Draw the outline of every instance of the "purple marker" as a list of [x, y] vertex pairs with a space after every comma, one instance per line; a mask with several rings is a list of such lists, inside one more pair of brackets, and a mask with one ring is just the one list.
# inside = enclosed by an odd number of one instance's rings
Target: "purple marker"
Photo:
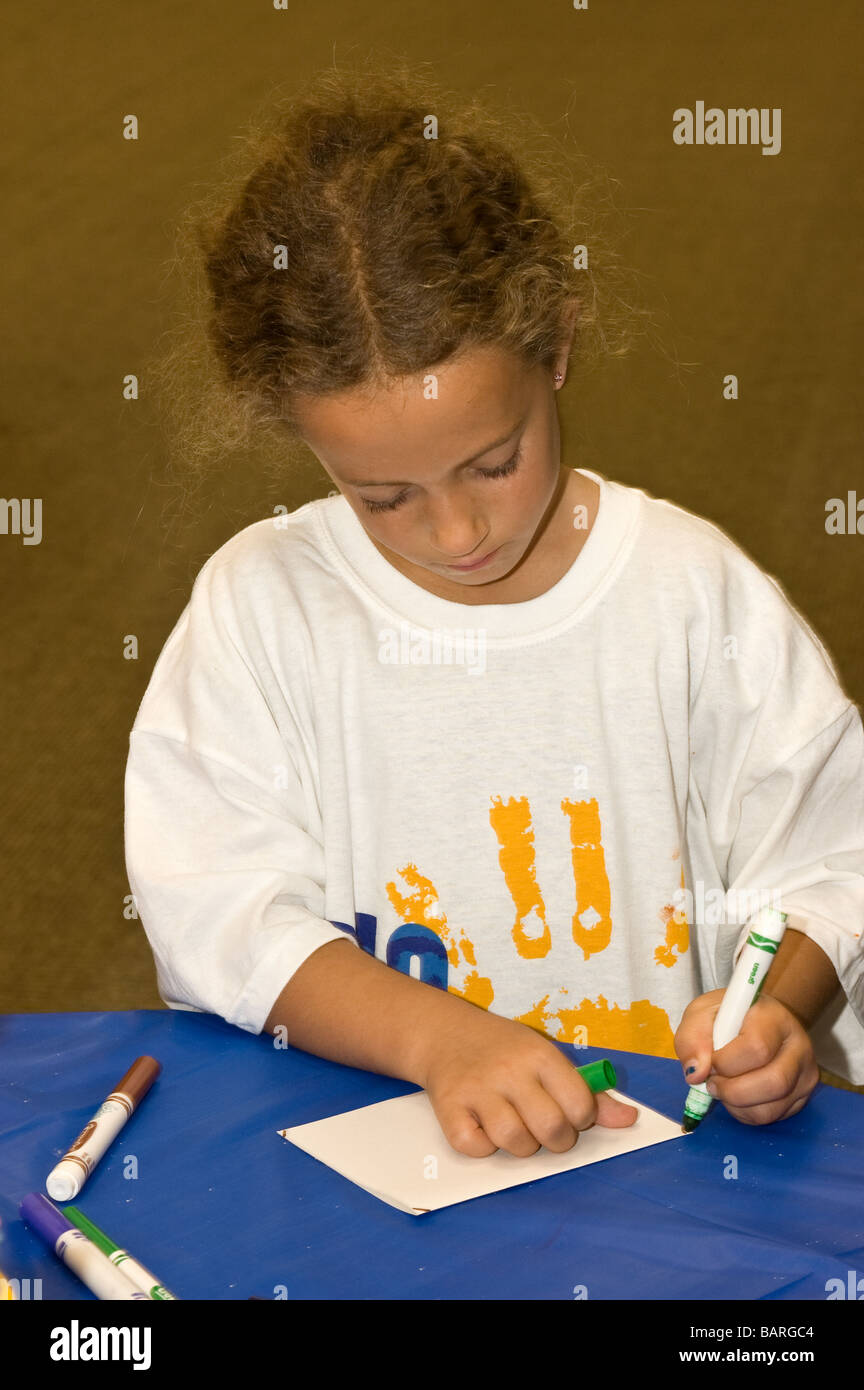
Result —
[[140, 1299], [147, 1301], [147, 1295], [134, 1287], [120, 1270], [42, 1193], [30, 1193], [19, 1204], [19, 1212], [22, 1219], [38, 1233], [54, 1252], [100, 1300], [114, 1301]]

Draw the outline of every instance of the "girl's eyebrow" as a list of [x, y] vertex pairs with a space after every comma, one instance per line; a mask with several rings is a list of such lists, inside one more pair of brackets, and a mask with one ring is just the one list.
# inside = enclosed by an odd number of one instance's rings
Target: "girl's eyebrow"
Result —
[[[507, 442], [520, 426], [522, 422], [520, 421], [501, 437], [459, 464], [454, 465], [454, 471], [472, 462]], [[354, 487], [373, 487], [412, 486], [412, 480], [402, 480], [383, 482], [361, 482], [343, 479], [346, 485]]]

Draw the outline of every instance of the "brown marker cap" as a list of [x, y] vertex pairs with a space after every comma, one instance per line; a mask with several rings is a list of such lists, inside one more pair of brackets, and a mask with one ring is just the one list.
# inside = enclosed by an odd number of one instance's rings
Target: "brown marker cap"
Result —
[[152, 1057], [145, 1055], [136, 1059], [122, 1079], [114, 1089], [113, 1094], [121, 1093], [127, 1096], [135, 1109], [162, 1071], [161, 1063]]

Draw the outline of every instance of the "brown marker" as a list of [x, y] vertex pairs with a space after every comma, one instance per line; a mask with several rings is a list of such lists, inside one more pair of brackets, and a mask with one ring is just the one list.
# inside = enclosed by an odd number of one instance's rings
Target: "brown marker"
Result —
[[80, 1192], [93, 1169], [162, 1071], [161, 1063], [147, 1055], [137, 1058], [113, 1091], [109, 1095], [74, 1143], [48, 1176], [45, 1186], [48, 1195], [56, 1201], [71, 1201]]

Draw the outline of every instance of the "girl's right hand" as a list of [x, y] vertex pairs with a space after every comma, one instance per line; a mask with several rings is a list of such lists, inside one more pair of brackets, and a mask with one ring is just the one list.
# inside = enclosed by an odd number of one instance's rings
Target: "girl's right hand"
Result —
[[575, 1145], [579, 1132], [598, 1123], [606, 1127], [627, 1127], [636, 1120], [638, 1109], [601, 1092], [594, 1095], [573, 1064], [548, 1038], [528, 1026], [478, 1009], [476, 1018], [467, 1011], [457, 1027], [434, 1039], [422, 1082], [446, 1138], [455, 1150], [470, 1156], [488, 1156], [500, 1148], [517, 1156], [530, 1156], [542, 1146], [553, 1152], [565, 1152]]

